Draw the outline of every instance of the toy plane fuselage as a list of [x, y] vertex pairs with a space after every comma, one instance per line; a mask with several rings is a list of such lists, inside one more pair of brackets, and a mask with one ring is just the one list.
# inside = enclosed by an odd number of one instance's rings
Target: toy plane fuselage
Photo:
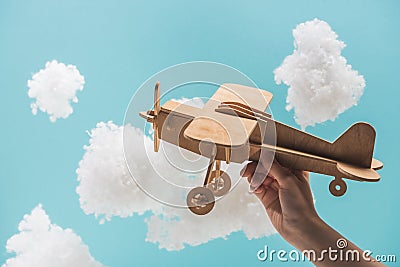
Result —
[[[329, 187], [331, 193], [336, 196], [342, 196], [346, 191], [347, 187], [343, 178], [359, 181], [377, 182], [381, 178], [376, 171], [384, 165], [373, 157], [375, 137], [375, 131], [371, 125], [362, 122], [354, 124], [336, 140], [332, 143], [273, 120], [271, 116], [264, 116], [262, 120], [257, 120], [218, 112], [218, 107], [222, 102], [241, 103], [264, 112], [272, 98], [272, 94], [266, 91], [241, 85], [231, 84], [223, 84], [202, 109], [173, 101], [165, 102], [154, 115], [154, 111], [140, 114], [150, 122], [157, 120], [157, 138], [196, 153], [210, 158], [210, 165], [206, 175], [204, 187], [210, 182], [210, 176], [215, 160], [217, 164], [217, 172], [220, 173], [219, 166], [221, 161], [241, 163], [248, 160], [259, 162], [261, 151], [267, 151], [274, 152], [275, 157], [281, 165], [293, 169], [302, 170], [329, 175], [335, 177]], [[275, 131], [271, 142], [264, 136], [268, 135], [268, 131]], [[191, 209], [195, 214], [203, 214], [204, 210], [197, 212], [192, 207]], [[213, 144], [208, 150], [206, 144]]]

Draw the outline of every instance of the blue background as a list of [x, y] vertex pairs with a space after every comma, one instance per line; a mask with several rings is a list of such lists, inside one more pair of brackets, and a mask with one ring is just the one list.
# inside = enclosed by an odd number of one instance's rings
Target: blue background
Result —
[[[317, 17], [328, 22], [347, 46], [342, 53], [353, 67], [366, 77], [367, 86], [359, 104], [340, 116], [335, 122], [328, 122], [307, 130], [312, 133], [332, 141], [351, 124], [357, 121], [371, 122], [377, 130], [375, 157], [385, 162], [381, 182], [375, 184], [348, 182], [348, 192], [343, 198], [333, 198], [327, 189], [330, 178], [320, 175], [311, 175], [317, 210], [326, 221], [363, 249], [370, 249], [376, 254], [396, 254], [399, 262], [399, 181], [397, 172], [400, 128], [398, 120], [400, 42], [400, 1], [391, 1], [210, 1], [108, 1], [2, 0], [0, 4], [0, 87], [2, 100], [0, 107], [1, 120], [0, 141], [0, 265], [8, 255], [5, 250], [6, 240], [17, 232], [17, 226], [23, 215], [30, 212], [39, 202], [43, 204], [53, 223], [74, 229], [89, 246], [93, 257], [107, 266], [199, 266], [209, 265], [242, 266], [277, 266], [284, 263], [260, 263], [255, 253], [265, 245], [275, 249], [292, 249], [279, 235], [250, 241], [241, 233], [235, 233], [226, 240], [219, 239], [197, 247], [190, 247], [178, 252], [168, 252], [144, 241], [147, 229], [142, 217], [117, 219], [100, 226], [93, 216], [86, 216], [80, 208], [75, 188], [78, 184], [75, 171], [84, 152], [83, 147], [89, 139], [85, 131], [94, 127], [97, 122], [111, 120], [122, 125], [125, 110], [133, 93], [151, 75], [171, 65], [194, 60], [206, 60], [224, 63], [242, 71], [255, 81], [260, 88], [270, 90], [275, 96], [271, 107], [276, 119], [296, 127], [291, 113], [285, 111], [286, 86], [275, 86], [272, 72], [293, 49], [293, 38], [291, 32], [297, 24]], [[78, 93], [79, 103], [74, 105], [74, 113], [66, 120], [60, 119], [54, 124], [42, 113], [35, 117], [31, 113], [26, 82], [51, 59], [76, 65], [86, 79], [85, 90]], [[298, 266], [310, 266], [308, 262]]]

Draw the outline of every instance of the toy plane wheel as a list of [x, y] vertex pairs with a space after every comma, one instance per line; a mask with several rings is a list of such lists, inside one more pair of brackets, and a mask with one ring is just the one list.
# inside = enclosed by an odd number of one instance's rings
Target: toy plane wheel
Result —
[[335, 179], [331, 181], [329, 185], [329, 189], [332, 195], [337, 196], [335, 197], [343, 196], [347, 190], [347, 186], [345, 182], [340, 178], [335, 178]]
[[198, 215], [204, 215], [209, 213], [213, 208], [215, 203], [215, 199], [213, 193], [210, 189], [203, 187], [196, 187], [189, 191], [189, 192], [186, 199], [188, 207], [190, 211]]
[[229, 191], [231, 187], [231, 180], [229, 176], [226, 172], [220, 170], [218, 176], [218, 171], [215, 170], [211, 172], [211, 177], [212, 177], [211, 181], [207, 186], [207, 188], [211, 190], [214, 195], [215, 196], [219, 197], [224, 195], [229, 192]]

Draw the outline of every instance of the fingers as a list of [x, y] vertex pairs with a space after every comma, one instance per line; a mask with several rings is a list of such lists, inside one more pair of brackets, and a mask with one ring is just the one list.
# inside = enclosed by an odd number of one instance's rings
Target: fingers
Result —
[[259, 199], [264, 206], [268, 212], [272, 206], [280, 209], [279, 195], [279, 191], [280, 187], [278, 183], [272, 176], [268, 175], [268, 171], [264, 169], [263, 173], [260, 169], [257, 169], [258, 162], [253, 162], [248, 164], [243, 168], [241, 172], [241, 176], [246, 177], [251, 185], [252, 179], [262, 179], [263, 181], [261, 185], [253, 191], [254, 195]]
[[279, 186], [276, 181], [272, 178], [271, 177], [267, 177], [262, 185], [255, 190], [254, 193], [255, 195], [259, 197], [263, 195], [267, 190], [271, 190], [271, 189], [277, 192], [278, 192], [279, 188]]
[[274, 178], [282, 188], [284, 188], [289, 189], [297, 179], [297, 177], [288, 169], [283, 167], [275, 160], [272, 164], [268, 174]]
[[277, 181], [275, 180], [273, 180], [273, 181], [270, 185], [271, 188], [278, 192], [279, 190], [279, 185]]
[[268, 176], [264, 181], [262, 185], [255, 190], [254, 193], [256, 193], [256, 194], [264, 188], [270, 186], [274, 181], [274, 179], [273, 178]]
[[266, 179], [266, 176], [272, 178], [272, 180], [276, 180], [275, 186], [277, 191], [280, 187], [288, 189], [296, 185], [296, 181], [299, 186], [298, 182], [305, 183], [309, 184], [309, 173], [305, 171], [297, 170], [291, 170], [282, 166], [275, 160], [274, 160], [269, 170], [266, 170], [263, 166], [259, 166], [258, 162], [252, 162], [246, 165], [241, 171], [241, 176], [246, 177], [249, 183], [252, 181], [265, 181], [260, 185], [265, 185], [266, 181], [268, 185], [272, 184], [271, 179]]
[[259, 164], [259, 162], [252, 162], [248, 164], [240, 171], [242, 177], [247, 177], [247, 179], [250, 184], [251, 190], [256, 189], [262, 185], [266, 179], [268, 172], [268, 171], [264, 166]]
[[250, 183], [251, 190], [254, 190], [255, 195], [265, 191], [264, 189], [271, 189], [279, 193], [279, 189], [287, 189], [291, 191], [295, 191], [297, 189], [305, 188], [310, 186], [309, 181], [309, 173], [305, 171], [295, 170], [291, 170], [287, 168], [283, 167], [275, 160], [272, 164], [270, 170], [266, 169], [258, 164], [258, 162], [252, 162], [246, 165], [240, 172], [242, 177], [246, 177], [248, 182]]
[[266, 182], [269, 183], [268, 185], [264, 184], [257, 189], [254, 193], [257, 198], [259, 199], [266, 209], [269, 216], [270, 214], [271, 216], [271, 210], [272, 206], [275, 206], [275, 208], [280, 209], [279, 193], [278, 188], [279, 186], [275, 180], [270, 177], [267, 177]]
[[257, 162], [252, 162], [248, 164], [240, 171], [240, 176], [250, 178], [250, 176], [252, 176], [257, 166]]

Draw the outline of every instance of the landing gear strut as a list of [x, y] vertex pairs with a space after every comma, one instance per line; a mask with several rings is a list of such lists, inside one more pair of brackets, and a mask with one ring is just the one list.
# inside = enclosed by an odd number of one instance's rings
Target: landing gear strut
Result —
[[[220, 160], [215, 160], [211, 157], [204, 182], [202, 187], [197, 187], [192, 189], [188, 194], [186, 201], [189, 208], [192, 212], [198, 215], [204, 215], [210, 212], [213, 208], [215, 204], [215, 197], [219, 197], [224, 195], [230, 191], [231, 185], [231, 180], [228, 174], [220, 170]], [[215, 171], [213, 169], [215, 164]]]

